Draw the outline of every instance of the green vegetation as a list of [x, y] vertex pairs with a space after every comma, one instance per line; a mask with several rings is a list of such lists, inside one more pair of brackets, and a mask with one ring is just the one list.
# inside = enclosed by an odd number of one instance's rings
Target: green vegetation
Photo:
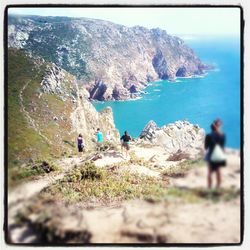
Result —
[[[31, 85], [39, 86], [41, 80], [41, 76], [39, 72], [35, 69], [35, 65], [27, 55], [22, 51], [13, 49], [8, 51], [8, 83], [7, 87], [8, 91], [8, 164], [9, 168], [16, 167], [18, 163], [28, 162], [29, 159], [34, 157], [38, 158], [42, 158], [49, 155], [49, 150], [48, 145], [44, 141], [37, 133], [34, 129], [29, 126], [27, 121], [24, 115], [21, 111], [19, 94], [23, 86], [29, 81]], [[30, 103], [25, 99], [24, 97], [24, 101]]]
[[[44, 23], [40, 22], [35, 23], [43, 29], [33, 30], [30, 34], [29, 40], [32, 41], [25, 47], [32, 51], [37, 55], [43, 58], [48, 62], [54, 62], [61, 66], [65, 70], [78, 77], [83, 77], [87, 78], [91, 75], [87, 72], [86, 63], [82, 58], [81, 53], [88, 55], [89, 51], [88, 49], [91, 45], [91, 41], [88, 37], [84, 36], [69, 23], [67, 22], [54, 22], [51, 27], [50, 31], [51, 35], [48, 35], [47, 29], [44, 29]], [[39, 37], [43, 37], [45, 39], [41, 42], [33, 38], [37, 37], [37, 32], [39, 32]], [[59, 44], [64, 44], [65, 46], [58, 47]], [[72, 67], [71, 62], [74, 61], [74, 65]], [[67, 40], [70, 36], [70, 42]], [[79, 44], [79, 40], [81, 41]]]
[[[240, 190], [235, 188], [213, 190], [209, 190], [205, 188], [189, 188], [169, 187], [164, 185], [164, 181], [156, 178], [125, 172], [122, 173], [113, 168], [113, 170], [104, 168], [96, 167], [93, 162], [87, 162], [84, 164], [79, 166], [75, 166], [73, 170], [63, 179], [56, 182], [49, 187], [43, 190], [39, 197], [42, 199], [46, 199], [53, 196], [53, 200], [63, 201], [70, 204], [80, 202], [84, 202], [93, 201], [97, 204], [108, 204], [114, 202], [120, 202], [124, 200], [137, 199], [143, 199], [151, 201], [160, 201], [181, 200], [185, 202], [192, 203], [203, 202], [209, 200], [213, 202], [224, 201], [229, 201], [236, 198], [240, 195]], [[185, 163], [187, 166], [194, 163], [190, 161]]]
[[56, 164], [52, 161], [47, 159], [45, 160], [37, 160], [34, 162], [32, 161], [26, 164], [24, 162], [21, 166], [19, 162], [15, 162], [16, 166], [9, 168], [8, 173], [9, 180], [9, 185], [12, 186], [16, 185], [25, 179], [26, 180], [34, 177], [35, 176], [42, 175], [46, 173], [53, 172], [60, 172], [61, 168]]
[[172, 197], [173, 198], [178, 198], [184, 200], [185, 202], [189, 202], [193, 203], [196, 202], [200, 202], [209, 200], [213, 202], [225, 201], [229, 201], [234, 199], [238, 197], [240, 194], [240, 190], [237, 188], [231, 187], [233, 188], [212, 189], [211, 190], [206, 188], [186, 188], [170, 187], [172, 188], [168, 188], [168, 194], [167, 192], [168, 199]]
[[[8, 141], [8, 166], [9, 180], [11, 180], [11, 184], [32, 176], [42, 174], [42, 172], [32, 169], [21, 168], [22, 164], [29, 165], [29, 161], [35, 161], [41, 159], [47, 159], [51, 157], [55, 158], [61, 156], [62, 152], [68, 152], [68, 154], [72, 154], [73, 147], [72, 138], [68, 133], [71, 122], [68, 118], [69, 114], [72, 110], [72, 105], [67, 101], [62, 101], [58, 96], [43, 93], [41, 97], [40, 84], [45, 73], [47, 65], [39, 63], [37, 67], [37, 61], [26, 54], [24, 51], [15, 49], [8, 49], [8, 82], [7, 86], [8, 96], [8, 102], [7, 106], [8, 112], [8, 131], [7, 135]], [[70, 82], [71, 77], [69, 74], [65, 76], [65, 81]], [[57, 143], [49, 143], [39, 133], [47, 137], [49, 141]], [[62, 118], [57, 121], [52, 120], [54, 116]], [[65, 87], [70, 88], [66, 83]], [[22, 98], [19, 97], [22, 92]], [[23, 105], [21, 105], [21, 100]]]
[[202, 166], [204, 162], [203, 159], [198, 159], [196, 160], [187, 160], [183, 161], [179, 164], [175, 166], [172, 166], [165, 170], [163, 170], [161, 174], [164, 176], [176, 178], [174, 177], [183, 177], [186, 175], [187, 171], [193, 168], [200, 167]]
[[101, 202], [119, 201], [138, 198], [145, 199], [160, 199], [167, 194], [167, 189], [165, 189], [160, 181], [154, 178], [128, 173], [121, 173], [110, 171], [106, 169], [96, 167], [93, 162], [88, 162], [80, 166], [75, 167], [63, 180], [60, 180], [43, 191], [41, 195], [50, 193], [54, 198], [72, 203], [82, 201], [87, 201], [94, 198], [97, 202]]
[[22, 180], [22, 179], [27, 178], [33, 176], [40, 175], [45, 173], [43, 169], [41, 168], [34, 167], [34, 169], [32, 165], [28, 165], [24, 164], [18, 167], [14, 167], [10, 169], [8, 175], [9, 173], [9, 185], [13, 185], [16, 184]]

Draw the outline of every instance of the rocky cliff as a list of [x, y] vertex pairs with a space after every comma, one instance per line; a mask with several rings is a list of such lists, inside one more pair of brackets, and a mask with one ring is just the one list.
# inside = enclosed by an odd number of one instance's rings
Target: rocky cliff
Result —
[[8, 23], [8, 47], [21, 48], [48, 61], [53, 63], [76, 76], [87, 89], [89, 91], [91, 99], [102, 100], [123, 100], [132, 98], [151, 81], [158, 79], [166, 79], [173, 80], [179, 76], [183, 77], [187, 76], [203, 74], [209, 67], [201, 62], [192, 49], [185, 45], [184, 41], [179, 38], [170, 35], [165, 31], [158, 28], [154, 29], [148, 29], [137, 26], [130, 28], [112, 23], [107, 21], [83, 18], [51, 17], [29, 16], [9, 16]]
[[187, 121], [177, 121], [174, 123], [165, 125], [162, 127], [158, 127], [154, 121], [150, 121], [144, 128], [140, 135], [140, 138], [145, 141], [151, 143], [155, 145], [163, 146], [166, 151], [174, 155], [172, 155], [173, 161], [175, 157], [179, 158], [183, 157], [184, 158], [194, 158], [198, 156], [198, 155], [202, 156], [204, 149], [204, 143], [205, 131], [197, 125], [192, 124]]
[[82, 133], [87, 150], [94, 146], [95, 136], [95, 132], [98, 127], [103, 131], [104, 135], [109, 131], [115, 142], [119, 139], [119, 133], [116, 129], [114, 124], [112, 111], [110, 108], [104, 109], [101, 113], [97, 112], [88, 100], [89, 94], [77, 80], [74, 76], [52, 63], [47, 63], [43, 60], [30, 56], [19, 50], [9, 48], [8, 55], [8, 154], [10, 166], [18, 165], [31, 160], [42, 159], [49, 157], [61, 156], [63, 154], [71, 154], [77, 152], [76, 143], [76, 139], [79, 133]]

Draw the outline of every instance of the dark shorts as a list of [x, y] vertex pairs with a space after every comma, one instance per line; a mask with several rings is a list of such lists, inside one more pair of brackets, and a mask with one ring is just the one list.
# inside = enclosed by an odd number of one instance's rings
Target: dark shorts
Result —
[[78, 152], [83, 152], [83, 148], [85, 148], [81, 145], [78, 145]]
[[224, 162], [218, 163], [209, 162], [209, 166], [212, 171], [215, 171], [221, 167], [225, 167], [226, 165], [226, 161], [222, 161]]
[[129, 150], [130, 149], [129, 144], [129, 142], [123, 142], [122, 145], [125, 149], [126, 147], [126, 150]]

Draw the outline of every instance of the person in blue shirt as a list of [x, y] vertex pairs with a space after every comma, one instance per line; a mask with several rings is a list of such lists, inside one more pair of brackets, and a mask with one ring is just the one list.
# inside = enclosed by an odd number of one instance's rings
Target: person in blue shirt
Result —
[[101, 131], [100, 132], [100, 128], [98, 128], [96, 134], [97, 138], [97, 142], [100, 143], [104, 142], [103, 141], [103, 135]]
[[103, 134], [100, 130], [100, 128], [98, 128], [96, 134], [97, 147], [98, 151], [100, 151], [102, 142], [103, 142]]

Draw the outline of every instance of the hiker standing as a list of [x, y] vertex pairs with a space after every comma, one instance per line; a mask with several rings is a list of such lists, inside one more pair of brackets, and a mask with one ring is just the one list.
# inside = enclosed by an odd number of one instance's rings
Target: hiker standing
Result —
[[207, 151], [205, 159], [208, 163], [208, 174], [207, 178], [208, 184], [208, 188], [211, 188], [212, 184], [212, 173], [215, 172], [216, 174], [216, 179], [217, 183], [216, 187], [219, 188], [221, 184], [221, 172], [220, 167], [226, 165], [226, 159], [224, 151], [225, 140], [225, 136], [223, 132], [221, 131], [221, 127], [222, 123], [220, 119], [216, 119], [211, 125], [211, 133], [206, 135], [205, 140], [205, 148]]
[[100, 128], [98, 128], [96, 134], [96, 138], [98, 151], [100, 151], [102, 142], [103, 142], [103, 134], [100, 130]]
[[126, 156], [127, 159], [129, 149], [130, 149], [129, 145], [131, 140], [132, 140], [127, 131], [125, 131], [123, 136], [120, 138], [121, 142], [121, 150], [123, 155], [123, 148], [125, 148]]
[[81, 154], [83, 152], [84, 146], [82, 134], [79, 134], [77, 140], [78, 150], [78, 154]]

